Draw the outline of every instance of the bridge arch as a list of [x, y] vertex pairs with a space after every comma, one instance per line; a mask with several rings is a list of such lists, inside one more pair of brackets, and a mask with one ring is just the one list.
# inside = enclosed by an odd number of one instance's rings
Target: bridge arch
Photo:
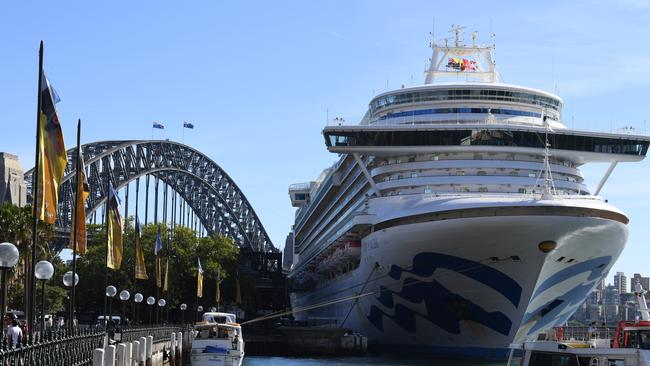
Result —
[[[93, 142], [82, 146], [86, 173], [90, 187], [90, 196], [87, 202], [86, 214], [87, 218], [106, 201], [107, 179], [110, 179], [114, 187], [119, 190], [141, 177], [149, 175], [159, 179], [165, 183], [185, 200], [209, 234], [216, 233], [232, 237], [241, 248], [257, 252], [273, 252], [277, 251], [251, 205], [234, 181], [221, 167], [208, 157], [197, 150], [186, 145], [171, 141], [149, 140], [118, 140]], [[58, 230], [70, 230], [76, 176], [76, 147], [67, 151], [68, 163], [61, 186], [56, 226]], [[24, 174], [29, 193], [31, 191], [33, 168]]]

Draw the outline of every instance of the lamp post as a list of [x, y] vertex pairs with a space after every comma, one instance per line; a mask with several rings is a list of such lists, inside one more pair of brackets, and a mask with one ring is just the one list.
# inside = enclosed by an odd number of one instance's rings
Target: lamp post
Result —
[[50, 262], [46, 261], [39, 261], [35, 266], [35, 278], [41, 282], [41, 323], [40, 321], [41, 329], [41, 336], [45, 331], [45, 306], [44, 302], [45, 296], [45, 282], [50, 279], [51, 279], [54, 273], [54, 267]]
[[0, 320], [2, 323], [2, 329], [0, 329], [0, 337], [3, 333], [5, 327], [4, 322], [6, 306], [6, 271], [11, 268], [12, 268], [17, 264], [19, 257], [19, 252], [15, 245], [5, 242], [0, 244], [0, 286], [2, 292], [0, 296]]
[[[160, 309], [160, 313], [163, 314], [164, 314], [164, 309], [163, 309], [166, 304], [166, 301], [163, 299], [159, 299], [158, 301], [158, 305]], [[160, 323], [162, 323], [162, 316], [160, 316]]]
[[119, 297], [122, 302], [122, 317], [121, 321], [122, 325], [126, 324], [125, 309], [125, 305], [126, 301], [128, 301], [130, 297], [130, 295], [129, 291], [125, 290], [122, 290], [119, 295]]
[[[79, 278], [78, 274], [74, 273], [74, 282], [73, 279], [73, 273], [72, 271], [68, 271], [63, 275], [62, 279], [64, 286], [68, 287], [75, 286], [79, 283]], [[70, 303], [73, 299], [69, 299]], [[69, 322], [72, 322], [72, 319], [70, 319]]]
[[136, 303], [135, 312], [135, 322], [137, 325], [139, 308], [141, 302], [143, 301], [143, 295], [140, 293], [136, 293], [134, 296], [134, 302]]
[[187, 309], [187, 305], [184, 303], [183, 302], [180, 306], [180, 310], [182, 311], [182, 320], [181, 324], [183, 325], [185, 324], [184, 322], [184, 318], [185, 310]]
[[108, 321], [106, 318], [106, 313], [105, 315], [106, 327], [107, 329], [109, 325], [112, 320], [112, 308], [111, 310], [112, 304], [112, 298], [117, 294], [117, 290], [115, 286], [110, 285], [106, 287], [106, 295], [108, 298]]
[[197, 310], [196, 317], [196, 322], [198, 322], [199, 316], [199, 314], [203, 311], [203, 307], [199, 305], [196, 310]]
[[149, 306], [149, 324], [153, 323], [152, 322], [152, 308], [156, 301], [154, 297], [153, 296], [149, 296], [147, 299], [147, 303]]

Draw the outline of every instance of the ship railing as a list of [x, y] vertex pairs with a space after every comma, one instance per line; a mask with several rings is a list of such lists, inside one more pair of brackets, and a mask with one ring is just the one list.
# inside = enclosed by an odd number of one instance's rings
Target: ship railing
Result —
[[546, 332], [544, 337], [546, 340], [567, 341], [585, 341], [585, 342], [596, 339], [613, 339], [616, 333], [616, 327], [598, 326], [593, 326], [589, 327], [585, 326], [567, 326], [565, 327], [555, 327]]

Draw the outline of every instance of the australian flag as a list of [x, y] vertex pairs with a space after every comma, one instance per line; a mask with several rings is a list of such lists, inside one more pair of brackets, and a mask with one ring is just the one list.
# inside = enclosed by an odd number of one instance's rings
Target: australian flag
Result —
[[165, 128], [163, 124], [155, 122], [153, 122], [153, 128], [159, 129], [163, 129]]
[[194, 125], [192, 123], [188, 122], [184, 122], [183, 125], [184, 128], [193, 129], [194, 127]]

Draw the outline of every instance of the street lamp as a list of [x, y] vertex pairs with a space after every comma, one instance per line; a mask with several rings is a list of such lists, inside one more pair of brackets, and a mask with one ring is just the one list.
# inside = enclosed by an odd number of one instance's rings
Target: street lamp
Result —
[[149, 306], [149, 324], [153, 323], [152, 322], [152, 307], [155, 303], [156, 301], [154, 297], [150, 296], [147, 299], [147, 303]]
[[[73, 273], [72, 271], [68, 271], [63, 275], [62, 279], [64, 286], [68, 287], [75, 286], [75, 288], [79, 281], [79, 277], [75, 272], [74, 275], [74, 282], [73, 279]], [[68, 305], [71, 306], [72, 299], [68, 296]], [[70, 319], [69, 322], [72, 322], [72, 319]]]
[[137, 320], [139, 309], [139, 305], [143, 300], [143, 295], [140, 293], [136, 293], [134, 296], [134, 300], [136, 304], [135, 313], [135, 322], [137, 325], [138, 318]]
[[199, 316], [199, 314], [203, 311], [203, 307], [199, 305], [197, 308], [196, 318], [196, 322], [198, 322]]
[[186, 308], [187, 310], [187, 305], [184, 303], [183, 302], [180, 306], [180, 310], [182, 311], [182, 323], [180, 324], [184, 325], [184, 315]]
[[4, 328], [4, 324], [6, 297], [6, 271], [9, 269], [14, 267], [17, 263], [19, 258], [19, 254], [18, 250], [15, 245], [5, 242], [0, 244], [0, 284], [2, 292], [0, 300], [0, 305], [1, 309], [0, 314], [1, 315], [0, 320], [3, 324], [2, 323], [2, 328]]
[[122, 316], [121, 323], [126, 325], [125, 308], [125, 304], [128, 299], [129, 301], [130, 295], [129, 291], [125, 290], [122, 290], [119, 295], [120, 300], [122, 300]]
[[44, 303], [45, 295], [45, 282], [53, 277], [54, 271], [54, 267], [50, 262], [46, 261], [39, 261], [35, 266], [35, 277], [42, 283], [41, 290], [41, 334], [45, 333], [45, 307]]
[[106, 287], [106, 295], [108, 298], [108, 320], [106, 320], [106, 313], [105, 315], [106, 327], [108, 328], [109, 325], [112, 320], [112, 308], [111, 310], [112, 304], [112, 298], [117, 294], [117, 290], [115, 286], [110, 285]]
[[[159, 299], [158, 301], [158, 305], [161, 309], [160, 313], [164, 313], [164, 309], [163, 309], [166, 304], [166, 301], [163, 299]], [[161, 317], [161, 324], [162, 322], [162, 315]]]

